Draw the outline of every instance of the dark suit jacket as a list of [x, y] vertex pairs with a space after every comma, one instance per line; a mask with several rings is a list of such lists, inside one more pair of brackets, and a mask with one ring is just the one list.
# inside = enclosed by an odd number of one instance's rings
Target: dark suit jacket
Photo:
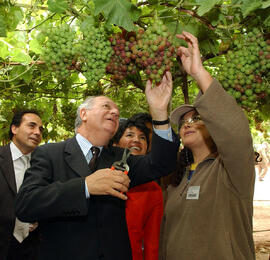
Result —
[[[0, 260], [5, 259], [7, 255], [10, 242], [12, 238], [15, 224], [15, 209], [14, 205], [17, 192], [13, 163], [10, 148], [10, 144], [6, 145], [7, 146], [0, 147]], [[28, 246], [36, 246], [36, 244], [29, 243]], [[38, 235], [37, 235], [35, 231], [36, 240]]]
[[[99, 259], [114, 260], [131, 260], [132, 258], [125, 216], [125, 201], [111, 196], [97, 196], [91, 195], [90, 199], [86, 199], [85, 190], [85, 177], [89, 175], [89, 168], [75, 137], [61, 143], [49, 144], [38, 147], [32, 155], [31, 163], [32, 167], [27, 170], [24, 181], [17, 197], [16, 206], [16, 214], [22, 221], [39, 221], [41, 232], [41, 249], [40, 260], [58, 260], [62, 259], [69, 260], [95, 260]], [[176, 154], [180, 143], [167, 141], [154, 134], [152, 148], [152, 152], [146, 156], [129, 156], [128, 163], [130, 167], [129, 176], [131, 180], [131, 187], [160, 177], [170, 173], [176, 167]], [[98, 169], [105, 168], [110, 168], [113, 162], [122, 159], [123, 149], [116, 147], [103, 148], [99, 158]]]

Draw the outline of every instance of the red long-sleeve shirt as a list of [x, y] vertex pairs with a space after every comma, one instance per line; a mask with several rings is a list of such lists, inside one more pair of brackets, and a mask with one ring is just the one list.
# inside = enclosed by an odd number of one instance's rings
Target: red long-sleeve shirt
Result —
[[128, 198], [126, 205], [126, 217], [129, 235], [132, 251], [133, 260], [157, 260], [158, 258], [159, 239], [160, 233], [160, 227], [163, 214], [163, 198], [162, 191], [160, 187], [156, 182], [152, 181], [135, 187], [131, 189], [127, 192]]

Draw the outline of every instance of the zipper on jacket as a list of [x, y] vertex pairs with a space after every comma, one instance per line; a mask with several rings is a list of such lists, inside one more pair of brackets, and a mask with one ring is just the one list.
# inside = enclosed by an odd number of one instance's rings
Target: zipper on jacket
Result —
[[188, 178], [190, 169], [190, 166], [187, 166], [185, 171], [185, 175], [187, 179], [187, 181], [183, 189], [180, 193], [181, 198], [183, 194], [187, 188], [190, 182], [190, 179]]
[[180, 193], [181, 198], [183, 194], [187, 187], [188, 187], [190, 180], [187, 180], [187, 181], [183, 189]]

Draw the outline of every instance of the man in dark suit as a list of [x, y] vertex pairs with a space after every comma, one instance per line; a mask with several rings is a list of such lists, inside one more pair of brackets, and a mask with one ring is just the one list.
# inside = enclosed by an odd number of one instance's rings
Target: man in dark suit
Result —
[[23, 223], [15, 218], [15, 210], [14, 205], [15, 197], [23, 179], [26, 167], [29, 167], [27, 160], [31, 153], [41, 141], [43, 128], [41, 119], [37, 112], [32, 110], [24, 110], [16, 113], [11, 122], [9, 134], [11, 142], [7, 145], [0, 148], [0, 260], [32, 260], [36, 259], [37, 253], [38, 240], [37, 223]]
[[[167, 73], [158, 87], [151, 88], [151, 82], [147, 81], [146, 94], [152, 116], [157, 125], [153, 137], [151, 154], [144, 156], [129, 156], [128, 161], [130, 172], [126, 176], [122, 171], [110, 169], [112, 163], [121, 159], [123, 152], [123, 148], [108, 146], [108, 143], [118, 129], [119, 112], [115, 103], [110, 99], [104, 96], [94, 97], [86, 99], [77, 111], [77, 118], [75, 122], [76, 136], [64, 142], [44, 145], [37, 148], [33, 154], [31, 162], [31, 168], [27, 170], [24, 182], [17, 197], [16, 204], [16, 213], [19, 219], [26, 221], [38, 221], [41, 232], [41, 247], [39, 260], [58, 260], [62, 259], [69, 260], [131, 260], [132, 258], [125, 216], [125, 201], [127, 197], [124, 193], [131, 187], [160, 177], [171, 172], [175, 167], [179, 141], [173, 141], [171, 129], [168, 124], [167, 106], [170, 100], [172, 89], [171, 73]], [[94, 145], [101, 150], [96, 169], [89, 169], [87, 164], [97, 153], [92, 156], [91, 149]], [[161, 136], [166, 135], [165, 140]]]

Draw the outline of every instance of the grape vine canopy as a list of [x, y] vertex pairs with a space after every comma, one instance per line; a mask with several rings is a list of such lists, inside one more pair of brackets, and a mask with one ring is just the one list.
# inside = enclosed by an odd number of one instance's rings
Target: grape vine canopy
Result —
[[174, 88], [171, 109], [182, 103], [192, 103], [197, 92], [196, 84], [185, 72], [177, 55], [177, 47], [185, 44], [174, 36], [184, 30], [192, 33], [198, 38], [203, 61], [205, 66], [222, 84], [244, 110], [248, 116], [253, 135], [259, 141], [270, 140], [270, 0], [233, 0], [229, 1], [215, 0], [83, 0], [0, 0], [0, 139], [3, 144], [7, 142], [8, 125], [15, 110], [26, 106], [41, 111], [46, 130], [44, 137], [45, 142], [52, 140], [61, 140], [72, 135], [76, 106], [88, 95], [106, 95], [115, 100], [119, 107], [121, 117], [127, 117], [137, 112], [146, 112], [147, 108], [144, 95], [145, 81], [149, 78], [158, 83], [165, 71], [170, 70], [173, 76]]

